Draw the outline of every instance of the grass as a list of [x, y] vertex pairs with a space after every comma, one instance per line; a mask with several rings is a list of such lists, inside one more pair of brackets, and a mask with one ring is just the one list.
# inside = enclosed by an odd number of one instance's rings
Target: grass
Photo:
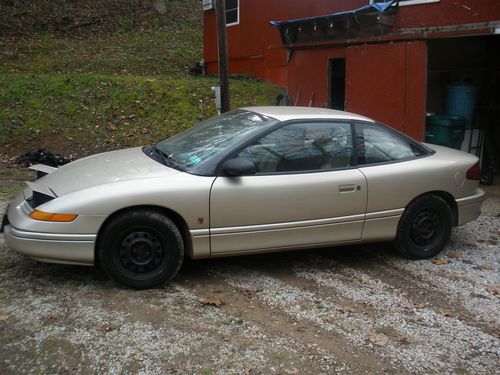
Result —
[[141, 75], [160, 75], [165, 77], [183, 74], [202, 57], [202, 40], [200, 31], [193, 32], [193, 27], [184, 27], [161, 30], [148, 30], [129, 32], [120, 32], [105, 36], [84, 38], [64, 37], [43, 34], [27, 40], [12, 40], [6, 41], [1, 45], [3, 52], [0, 56], [0, 72], [9, 73], [19, 73], [50, 74], [55, 73]]
[[[214, 78], [177, 77], [168, 79], [159, 77], [98, 75], [92, 74], [55, 74], [45, 75], [23, 74], [1, 74], [0, 79], [0, 108], [0, 147], [9, 155], [19, 154], [26, 150], [33, 150], [46, 147], [53, 151], [72, 157], [98, 151], [151, 143], [155, 140], [165, 138], [216, 114], [210, 87], [217, 83]], [[275, 86], [252, 80], [232, 79], [231, 83], [232, 107], [271, 104], [270, 99], [278, 92]]]
[[[144, 7], [145, 2], [133, 0], [129, 9], [122, 0], [92, 2], [83, 0], [78, 7], [66, 2], [63, 10], [55, 0], [45, 0], [39, 3], [12, 2], [13, 6], [5, 9], [13, 14], [24, 14], [26, 19], [24, 25], [19, 17], [6, 17], [6, 26], [0, 26], [0, 122], [0, 155], [3, 159], [18, 156], [25, 152], [45, 148], [71, 158], [106, 150], [146, 144], [171, 135], [216, 114], [211, 88], [217, 81], [212, 77], [191, 77], [186, 74], [189, 68], [202, 57], [201, 1], [195, 0], [171, 0], [164, 2], [168, 8], [165, 15], [158, 15]], [[269, 105], [280, 89], [276, 86], [251, 79], [231, 79], [231, 108], [249, 105]], [[75, 23], [89, 26], [73, 29]]]

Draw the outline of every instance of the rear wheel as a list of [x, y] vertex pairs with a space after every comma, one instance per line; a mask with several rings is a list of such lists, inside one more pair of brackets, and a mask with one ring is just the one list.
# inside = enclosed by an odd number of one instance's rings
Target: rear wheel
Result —
[[157, 211], [144, 209], [126, 212], [117, 216], [104, 228], [99, 240], [98, 251], [98, 256], [100, 264], [104, 270], [112, 279], [131, 288], [140, 289], [152, 288], [171, 280], [177, 273], [182, 263], [184, 252], [184, 247], [182, 237], [176, 225], [169, 219]]
[[435, 195], [427, 195], [418, 198], [409, 204], [403, 214], [398, 227], [397, 234], [394, 244], [397, 251], [404, 256], [410, 259], [422, 259], [432, 257], [442, 250], [449, 240], [452, 226], [452, 212], [446, 201]]

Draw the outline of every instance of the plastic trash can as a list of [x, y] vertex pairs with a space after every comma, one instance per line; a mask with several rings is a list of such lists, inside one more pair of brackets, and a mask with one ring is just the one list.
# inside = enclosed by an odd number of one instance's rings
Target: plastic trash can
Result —
[[447, 116], [458, 116], [463, 117], [467, 120], [469, 128], [471, 126], [474, 118], [474, 113], [476, 101], [476, 88], [472, 85], [464, 83], [453, 83], [455, 84], [448, 85], [446, 89], [446, 110], [445, 112]]
[[426, 119], [426, 142], [444, 146], [460, 150], [464, 138], [467, 119], [457, 116], [428, 116]]

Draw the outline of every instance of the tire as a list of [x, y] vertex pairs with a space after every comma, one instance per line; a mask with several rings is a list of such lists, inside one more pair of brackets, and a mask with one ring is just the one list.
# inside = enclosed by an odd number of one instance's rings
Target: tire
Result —
[[432, 257], [441, 251], [448, 242], [450, 237], [452, 225], [452, 211], [446, 201], [438, 196], [432, 195], [426, 195], [417, 198], [408, 205], [403, 214], [398, 226], [396, 238], [394, 241], [394, 247], [401, 255], [409, 259], [423, 259]]
[[180, 268], [184, 257], [184, 246], [182, 237], [176, 225], [168, 218], [158, 211], [142, 209], [126, 212], [119, 215], [106, 225], [99, 238], [97, 253], [99, 263], [109, 277], [119, 283], [134, 289], [147, 289], [156, 287], [173, 279]]

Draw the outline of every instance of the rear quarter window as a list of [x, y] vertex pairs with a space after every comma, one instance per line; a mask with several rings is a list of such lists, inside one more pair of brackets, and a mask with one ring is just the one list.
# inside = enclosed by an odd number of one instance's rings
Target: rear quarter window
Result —
[[358, 160], [358, 164], [371, 164], [380, 163], [403, 160], [407, 160], [416, 158], [429, 154], [426, 150], [416, 142], [396, 132], [377, 124], [364, 124], [358, 123], [356, 126], [356, 141]]

